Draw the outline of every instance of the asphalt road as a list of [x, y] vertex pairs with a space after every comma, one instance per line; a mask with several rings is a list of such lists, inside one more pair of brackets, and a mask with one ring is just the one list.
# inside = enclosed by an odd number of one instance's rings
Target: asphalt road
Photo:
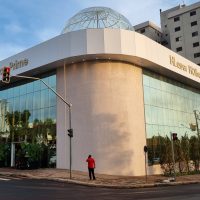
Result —
[[141, 199], [150, 200], [154, 199], [161, 200], [175, 200], [179, 199], [184, 200], [200, 200], [200, 184], [182, 185], [177, 186], [155, 187], [151, 188], [129, 189], [113, 189], [94, 187], [90, 187], [73, 184], [62, 183], [58, 182], [43, 180], [17, 179], [14, 178], [0, 177], [0, 200], [86, 200], [132, 200]]

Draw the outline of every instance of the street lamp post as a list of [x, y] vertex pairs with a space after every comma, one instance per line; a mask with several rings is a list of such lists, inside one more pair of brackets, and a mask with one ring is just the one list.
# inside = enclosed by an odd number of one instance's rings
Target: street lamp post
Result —
[[[42, 79], [34, 77], [24, 76], [17, 75], [13, 75], [13, 77], [25, 78], [26, 79], [38, 80], [40, 81], [45, 85], [57, 96], [68, 106], [69, 112], [69, 129], [72, 130], [71, 119], [71, 112], [72, 104], [68, 102], [59, 94], [44, 81]], [[70, 180], [72, 177], [72, 146], [71, 144], [72, 136], [69, 135], [70, 143], [70, 168], [69, 166], [70, 170]]]

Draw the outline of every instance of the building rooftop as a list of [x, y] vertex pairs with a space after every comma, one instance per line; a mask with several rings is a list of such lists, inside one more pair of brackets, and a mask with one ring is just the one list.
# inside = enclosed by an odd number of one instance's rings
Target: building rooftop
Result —
[[122, 15], [116, 11], [110, 8], [104, 7], [91, 7], [82, 10], [68, 20], [64, 28], [61, 33], [61, 34], [73, 31], [84, 29], [93, 29], [106, 28], [121, 29], [130, 30], [134, 30], [129, 20]]
[[156, 30], [160, 32], [162, 32], [161, 28], [152, 22], [150, 21], [145, 21], [145, 22], [135, 25], [134, 28], [136, 30], [147, 27], [151, 27]]

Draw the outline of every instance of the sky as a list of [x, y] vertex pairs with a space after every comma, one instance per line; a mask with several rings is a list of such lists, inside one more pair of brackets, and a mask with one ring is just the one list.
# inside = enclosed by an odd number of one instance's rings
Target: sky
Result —
[[145, 21], [151, 21], [160, 26], [160, 9], [165, 10], [183, 3], [183, 2], [187, 5], [198, 2], [197, 0], [127, 0], [0, 0], [0, 61], [6, 58], [29, 48], [54, 37], [60, 34], [68, 19], [84, 8], [96, 6], [102, 6], [109, 7], [117, 11], [126, 17], [130, 21], [132, 25], [136, 25]]

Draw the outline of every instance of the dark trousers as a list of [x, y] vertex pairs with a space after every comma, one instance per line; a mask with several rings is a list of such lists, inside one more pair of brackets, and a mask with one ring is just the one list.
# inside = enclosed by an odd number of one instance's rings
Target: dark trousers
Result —
[[94, 181], [96, 179], [94, 173], [94, 168], [88, 168], [88, 169], [90, 180], [93, 178]]

